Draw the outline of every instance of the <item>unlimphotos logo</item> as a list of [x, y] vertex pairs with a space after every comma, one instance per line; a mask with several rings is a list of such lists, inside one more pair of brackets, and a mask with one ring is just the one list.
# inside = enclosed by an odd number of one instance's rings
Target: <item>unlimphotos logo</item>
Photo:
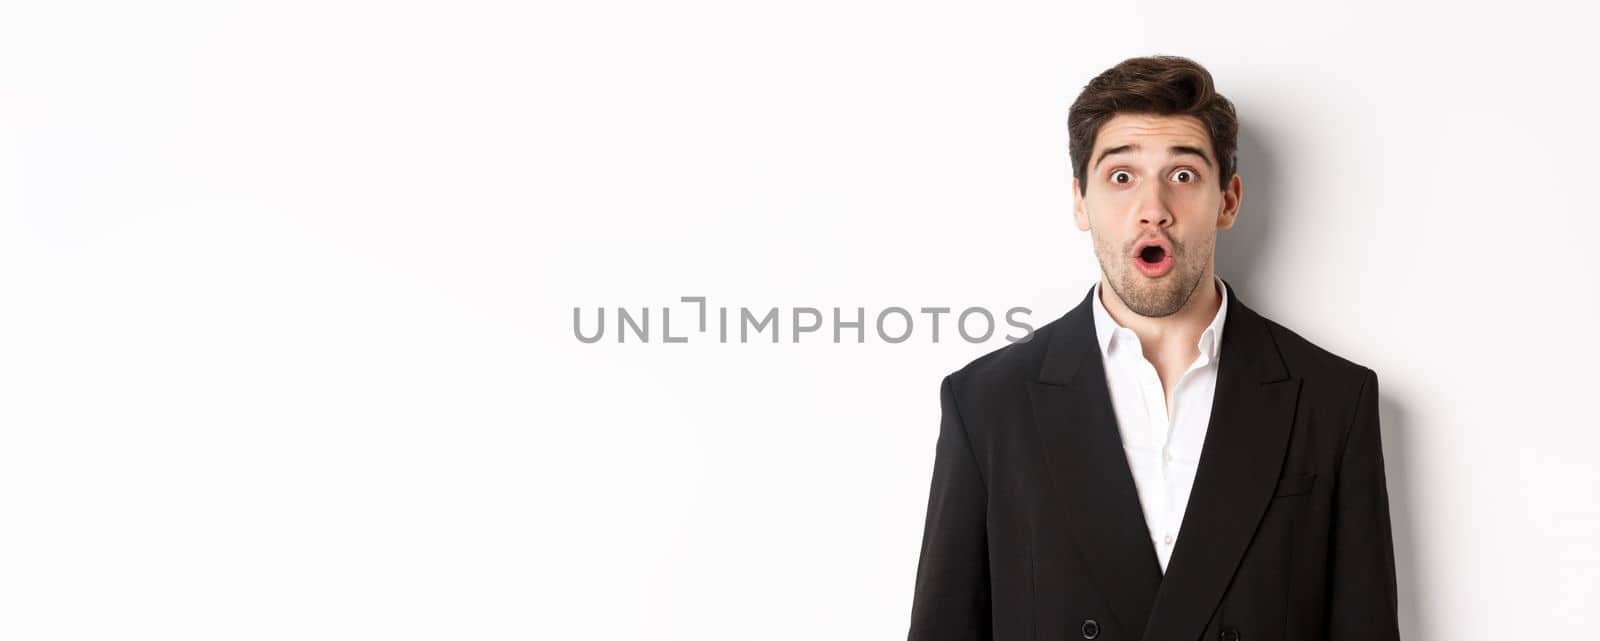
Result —
[[[922, 330], [930, 343], [939, 343], [942, 335], [948, 337], [949, 330], [941, 334], [941, 327], [948, 323], [961, 339], [971, 343], [991, 341], [999, 330], [995, 314], [983, 306], [968, 307], [957, 312], [948, 307], [917, 307], [923, 321], [908, 308], [896, 306], [886, 307], [870, 315], [865, 307], [846, 308], [832, 307], [830, 315], [815, 307], [769, 307], [764, 309], [720, 306], [712, 308], [704, 296], [682, 296], [678, 301], [697, 306], [697, 329], [675, 333], [672, 324], [672, 307], [659, 307], [659, 336], [652, 333], [652, 308], [614, 307], [614, 336], [617, 343], [628, 343], [630, 334], [636, 342], [686, 343], [696, 336], [708, 341], [713, 334], [718, 343], [761, 341], [764, 332], [772, 344], [787, 336], [790, 343], [823, 342], [842, 343], [852, 336], [855, 343], [866, 343], [870, 335], [883, 343], [904, 343]], [[593, 320], [585, 322], [583, 308], [573, 307], [573, 334], [582, 343], [596, 343], [605, 339], [608, 332], [607, 307], [594, 308]], [[1034, 327], [1026, 320], [1031, 310], [1025, 307], [1010, 307], [1003, 315], [1005, 324], [1020, 333], [1007, 333], [1000, 337], [1009, 342], [1026, 342], [1032, 338]]]

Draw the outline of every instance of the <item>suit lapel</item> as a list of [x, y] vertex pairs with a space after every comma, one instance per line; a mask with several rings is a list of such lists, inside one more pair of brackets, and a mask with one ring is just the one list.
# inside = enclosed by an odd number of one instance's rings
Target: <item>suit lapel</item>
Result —
[[1035, 426], [1060, 503], [1062, 520], [1079, 552], [1092, 583], [1097, 586], [1113, 618], [1128, 638], [1139, 638], [1162, 578], [1159, 562], [1154, 551], [1122, 445], [1095, 335], [1091, 308], [1093, 287], [1083, 301], [1063, 318], [1060, 327], [1052, 333], [1039, 379], [1029, 387]]
[[1147, 640], [1199, 638], [1226, 589], [1272, 497], [1283, 464], [1297, 404], [1301, 378], [1289, 376], [1263, 318], [1242, 304], [1227, 283], [1229, 300], [1213, 408], [1184, 521], [1142, 638]]
[[1158, 639], [1198, 638], [1215, 609], [1272, 495], [1283, 459], [1299, 390], [1299, 378], [1289, 378], [1262, 318], [1240, 302], [1226, 281], [1229, 302], [1212, 413], [1179, 539], [1163, 578], [1122, 445], [1092, 322], [1093, 287], [1052, 333], [1038, 380], [1028, 384], [1035, 426], [1068, 533], [1112, 616], [1127, 638]]

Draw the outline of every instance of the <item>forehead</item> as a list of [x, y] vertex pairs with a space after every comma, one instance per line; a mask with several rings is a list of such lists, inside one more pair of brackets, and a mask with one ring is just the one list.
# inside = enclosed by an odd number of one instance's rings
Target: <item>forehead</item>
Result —
[[1096, 155], [1102, 149], [1129, 144], [1139, 145], [1145, 152], [1163, 150], [1173, 145], [1187, 145], [1211, 151], [1209, 134], [1201, 121], [1197, 117], [1186, 115], [1123, 114], [1117, 114], [1103, 124], [1096, 137], [1094, 148]]

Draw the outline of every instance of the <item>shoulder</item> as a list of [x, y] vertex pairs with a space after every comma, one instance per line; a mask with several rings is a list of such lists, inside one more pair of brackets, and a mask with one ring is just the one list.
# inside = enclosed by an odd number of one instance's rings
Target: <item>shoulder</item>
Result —
[[986, 408], [998, 403], [1013, 403], [1025, 399], [1028, 384], [1037, 379], [1052, 342], [1063, 329], [1066, 318], [1062, 317], [1043, 325], [1031, 334], [1026, 341], [1013, 342], [978, 356], [945, 376], [943, 383], [949, 387], [958, 405], [964, 408]]
[[1269, 334], [1275, 343], [1290, 369], [1300, 375], [1315, 373], [1334, 373], [1346, 376], [1362, 376], [1372, 371], [1369, 367], [1315, 343], [1297, 332], [1263, 315], [1262, 320]]
[[1313, 397], [1342, 407], [1353, 408], [1367, 386], [1376, 386], [1377, 373], [1370, 367], [1315, 343], [1297, 332], [1273, 320], [1262, 317], [1263, 322], [1290, 374], [1303, 380], [1303, 392], [1310, 393]]

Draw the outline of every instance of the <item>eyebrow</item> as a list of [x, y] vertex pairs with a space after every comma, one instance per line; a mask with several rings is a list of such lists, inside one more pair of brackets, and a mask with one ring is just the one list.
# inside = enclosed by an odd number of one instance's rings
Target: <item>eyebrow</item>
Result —
[[[1171, 155], [1195, 155], [1204, 160], [1208, 168], [1212, 168], [1213, 163], [1203, 149], [1187, 145], [1173, 145], [1168, 148]], [[1108, 156], [1115, 154], [1139, 150], [1140, 146], [1136, 144], [1125, 144], [1118, 146], [1104, 149], [1095, 160], [1094, 167], [1098, 168], [1099, 164]]]

